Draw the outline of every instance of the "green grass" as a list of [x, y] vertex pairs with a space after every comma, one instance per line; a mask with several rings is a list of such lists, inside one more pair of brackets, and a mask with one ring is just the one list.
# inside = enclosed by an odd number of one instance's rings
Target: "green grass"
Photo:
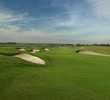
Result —
[[84, 48], [87, 50], [92, 50], [92, 51], [104, 54], [109, 54], [110, 56], [110, 47], [97, 46], [88, 46]]
[[17, 48], [7, 47], [0, 47], [0, 54], [5, 54], [3, 55], [7, 54], [5, 55], [10, 54], [8, 55], [12, 54], [15, 54], [20, 53], [22, 52], [16, 49]]
[[[37, 65], [17, 58], [6, 56], [0, 55], [0, 100], [110, 100], [110, 77], [109, 79], [110, 73], [110, 64], [109, 66], [110, 57], [106, 57], [96, 56], [89, 55], [79, 54], [75, 52], [75, 51], [80, 48], [69, 48], [63, 49], [59, 48], [51, 48], [50, 51], [42, 51], [33, 55], [43, 58], [46, 62], [46, 65]], [[8, 52], [9, 48], [4, 48], [7, 49]]]

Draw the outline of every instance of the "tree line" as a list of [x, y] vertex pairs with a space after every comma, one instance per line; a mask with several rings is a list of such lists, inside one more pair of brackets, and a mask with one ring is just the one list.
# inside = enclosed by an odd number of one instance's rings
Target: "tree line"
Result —
[[18, 44], [31, 45], [44, 46], [53, 47], [62, 46], [60, 47], [67, 46], [75, 46], [79, 47], [84, 46], [110, 46], [110, 44], [96, 44], [98, 43], [92, 44], [79, 44], [81, 43], [73, 44], [69, 44], [55, 43], [23, 43], [9, 42], [0, 42], [0, 44]]

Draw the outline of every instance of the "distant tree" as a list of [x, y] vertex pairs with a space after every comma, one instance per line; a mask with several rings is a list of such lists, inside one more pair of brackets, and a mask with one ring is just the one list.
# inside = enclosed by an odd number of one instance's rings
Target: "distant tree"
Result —
[[76, 44], [77, 47], [81, 47], [83, 45], [79, 44]]
[[99, 44], [92, 44], [92, 46], [99, 46]]

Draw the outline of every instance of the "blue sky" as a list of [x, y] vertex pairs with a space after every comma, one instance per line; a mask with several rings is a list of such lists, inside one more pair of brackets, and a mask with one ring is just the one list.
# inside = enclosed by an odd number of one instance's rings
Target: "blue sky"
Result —
[[15, 42], [36, 43], [85, 43], [110, 43], [110, 8], [109, 3], [110, 5], [110, 0], [0, 0], [0, 42]]

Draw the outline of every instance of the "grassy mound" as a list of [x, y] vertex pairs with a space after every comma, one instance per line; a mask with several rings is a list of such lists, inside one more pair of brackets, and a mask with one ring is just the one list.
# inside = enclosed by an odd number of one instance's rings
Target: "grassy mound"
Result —
[[0, 50], [0, 54], [4, 55], [8, 55], [11, 56], [16, 54], [23, 53], [15, 48], [5, 48], [1, 47]]

